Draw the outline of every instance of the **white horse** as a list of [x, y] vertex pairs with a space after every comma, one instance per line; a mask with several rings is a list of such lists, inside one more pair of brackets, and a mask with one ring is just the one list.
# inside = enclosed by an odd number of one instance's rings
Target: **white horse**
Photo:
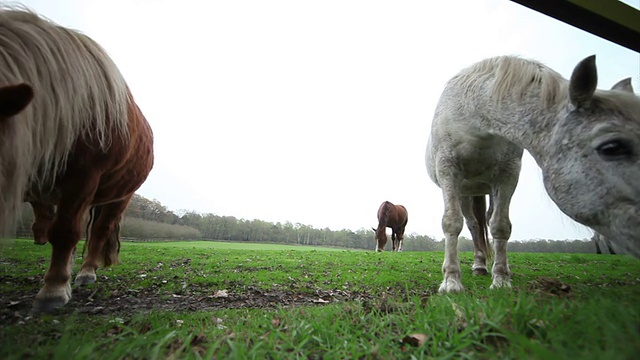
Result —
[[487, 244], [483, 246], [482, 235], [488, 224], [475, 216], [473, 208], [482, 205], [487, 193], [490, 197], [492, 213], [487, 216], [495, 250], [491, 288], [511, 286], [507, 255], [507, 242], [511, 233], [509, 205], [517, 184], [524, 149], [528, 150], [542, 170], [545, 187], [550, 197], [565, 214], [608, 238], [617, 245], [636, 257], [640, 257], [640, 132], [640, 98], [633, 93], [630, 79], [621, 80], [610, 90], [597, 90], [597, 72], [594, 55], [584, 59], [575, 68], [569, 81], [539, 62], [506, 56], [487, 59], [465, 69], [448, 81], [436, 109], [426, 153], [426, 163], [429, 176], [442, 190], [444, 201], [443, 229], [446, 239], [443, 279], [439, 292], [463, 291], [457, 243], [465, 218], [475, 244], [473, 271], [478, 274], [486, 273]]

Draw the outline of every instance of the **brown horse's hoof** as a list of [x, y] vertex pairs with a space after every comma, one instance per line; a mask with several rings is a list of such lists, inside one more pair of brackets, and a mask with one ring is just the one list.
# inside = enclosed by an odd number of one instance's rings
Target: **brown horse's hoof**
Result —
[[36, 299], [33, 304], [31, 311], [32, 314], [48, 314], [52, 313], [56, 310], [63, 307], [67, 303], [63, 299], [57, 298], [56, 299], [38, 300]]
[[75, 279], [74, 284], [77, 286], [81, 286], [85, 285], [94, 284], [95, 283], [97, 278], [96, 274], [88, 271], [81, 270], [81, 271], [77, 276]]
[[40, 313], [50, 313], [64, 306], [71, 298], [71, 288], [68, 283], [60, 287], [45, 286], [37, 295], [32, 306], [31, 313], [37, 314]]

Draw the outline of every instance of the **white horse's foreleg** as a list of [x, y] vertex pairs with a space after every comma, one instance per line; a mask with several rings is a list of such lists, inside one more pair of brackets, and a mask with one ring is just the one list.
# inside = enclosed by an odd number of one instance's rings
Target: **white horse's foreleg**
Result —
[[490, 231], [494, 241], [495, 256], [492, 271], [492, 283], [491, 288], [511, 287], [511, 272], [508, 265], [507, 250], [507, 244], [511, 234], [512, 227], [509, 216], [509, 208], [511, 199], [516, 187], [520, 168], [520, 164], [518, 160], [514, 165], [517, 171], [511, 172], [512, 176], [507, 177], [510, 181], [506, 181], [498, 188], [494, 190], [494, 209], [490, 223]]
[[494, 238], [495, 258], [494, 264], [492, 270], [492, 277], [493, 279], [492, 284], [490, 287], [491, 289], [503, 287], [511, 287], [510, 272], [508, 264], [507, 253], [507, 244], [508, 240], [503, 238]]
[[464, 290], [461, 280], [461, 272], [457, 246], [458, 244], [458, 238], [463, 226], [463, 218], [458, 197], [454, 190], [447, 191], [443, 187], [443, 194], [445, 205], [445, 209], [442, 221], [442, 226], [445, 237], [445, 257], [442, 269], [444, 278], [439, 288], [439, 293], [460, 292]]

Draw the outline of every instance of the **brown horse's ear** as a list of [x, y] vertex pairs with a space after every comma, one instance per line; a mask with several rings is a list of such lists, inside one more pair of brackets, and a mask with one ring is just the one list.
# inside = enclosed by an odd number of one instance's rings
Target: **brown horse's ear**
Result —
[[6, 118], [14, 116], [21, 112], [33, 99], [34, 95], [32, 87], [28, 84], [22, 83], [22, 84], [0, 87], [0, 116]]
[[626, 78], [616, 83], [611, 89], [612, 90], [616, 90], [621, 91], [628, 92], [633, 94], [634, 92], [631, 81], [633, 79], [629, 78]]
[[595, 59], [595, 55], [592, 55], [579, 62], [574, 69], [570, 79], [569, 90], [569, 94], [571, 102], [576, 108], [581, 108], [588, 107], [591, 102], [592, 98], [597, 86], [597, 72]]
[[378, 231], [376, 229], [372, 227], [371, 229], [375, 232]]

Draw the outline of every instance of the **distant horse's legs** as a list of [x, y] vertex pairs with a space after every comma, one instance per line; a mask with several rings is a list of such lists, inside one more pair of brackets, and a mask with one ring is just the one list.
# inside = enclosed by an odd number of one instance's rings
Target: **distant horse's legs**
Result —
[[602, 252], [599, 245], [598, 235], [596, 232], [592, 238], [593, 241], [595, 245], [596, 249], [596, 253], [598, 254], [602, 254]]
[[32, 230], [34, 237], [34, 244], [45, 245], [48, 241], [48, 232], [55, 215], [55, 206], [47, 204], [37, 201], [30, 201], [34, 214], [34, 222], [32, 225]]
[[50, 228], [48, 240], [52, 246], [51, 263], [44, 277], [44, 286], [35, 297], [32, 312], [49, 312], [66, 304], [71, 298], [71, 289], [70, 285], [71, 269], [70, 265], [72, 253], [82, 235], [82, 222], [84, 213], [90, 204], [98, 184], [98, 177], [89, 177], [85, 179], [75, 179], [69, 186], [61, 191], [61, 199], [56, 210], [55, 216]]
[[397, 233], [395, 229], [393, 227], [392, 229], [392, 252], [394, 252], [398, 251], [398, 242]]
[[511, 199], [517, 185], [520, 168], [520, 161], [514, 162], [512, 168], [506, 169], [503, 184], [499, 187], [495, 188], [493, 194], [494, 207], [489, 227], [494, 241], [495, 254], [492, 275], [493, 279], [491, 288], [507, 287], [511, 287], [510, 277], [511, 273], [508, 265], [507, 252], [507, 243], [510, 237], [512, 228], [509, 216], [509, 208]]
[[93, 222], [91, 226], [90, 239], [87, 244], [88, 248], [88, 253], [75, 280], [76, 285], [90, 284], [96, 282], [96, 271], [100, 265], [107, 266], [118, 263], [118, 256], [120, 241], [120, 230], [119, 225], [122, 215], [126, 208], [131, 196], [129, 196], [125, 199], [94, 207], [92, 217]]
[[477, 246], [483, 236], [481, 234], [482, 230], [479, 223], [472, 211], [472, 206], [471, 197], [462, 195], [460, 203], [462, 213], [468, 228], [471, 234], [474, 247], [474, 263], [472, 267], [472, 273], [475, 275], [487, 275], [488, 273], [486, 263], [486, 255]]
[[458, 244], [458, 238], [463, 226], [463, 218], [460, 204], [460, 200], [453, 182], [448, 183], [443, 181], [445, 179], [440, 179], [440, 185], [442, 189], [444, 201], [444, 214], [442, 220], [442, 226], [445, 237], [445, 257], [442, 269], [444, 275], [444, 279], [439, 288], [439, 293], [452, 292], [459, 292], [464, 290], [461, 280], [461, 272], [457, 246]]
[[613, 248], [611, 243], [608, 238], [601, 235], [601, 240], [602, 238], [605, 242], [610, 253], [610, 254], [615, 255], [616, 253]]
[[599, 233], [595, 232], [592, 238], [593, 243], [594, 242], [596, 249], [596, 253], [598, 254], [602, 254], [601, 247], [600, 249], [599, 243], [602, 241], [606, 244], [610, 254], [616, 254], [612, 247], [611, 243], [607, 237], [605, 237]]

